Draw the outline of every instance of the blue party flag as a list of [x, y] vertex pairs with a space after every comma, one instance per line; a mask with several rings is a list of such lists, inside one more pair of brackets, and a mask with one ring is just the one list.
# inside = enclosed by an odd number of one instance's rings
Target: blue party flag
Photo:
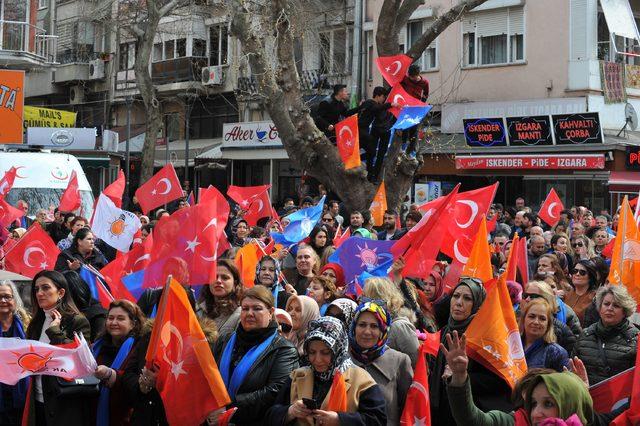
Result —
[[138, 300], [144, 291], [143, 284], [144, 279], [145, 269], [141, 269], [141, 270], [130, 273], [132, 274], [124, 275], [121, 280], [125, 286], [133, 296]]
[[111, 294], [104, 278], [99, 272], [89, 265], [82, 265], [78, 271], [78, 274], [88, 285], [93, 299], [98, 300], [103, 307], [108, 308], [110, 304], [114, 299], [114, 298]]
[[[390, 251], [396, 241], [382, 241], [374, 240], [358, 237], [350, 237], [330, 256], [329, 261], [340, 264], [343, 268], [345, 276], [345, 282], [349, 283], [365, 271], [372, 275], [374, 271], [382, 273], [377, 269], [388, 263], [387, 270], [393, 260], [393, 256]], [[386, 272], [382, 275], [376, 276], [386, 276]]]
[[271, 233], [272, 239], [277, 243], [289, 246], [298, 243], [309, 236], [309, 235], [322, 216], [325, 199], [324, 195], [317, 205], [300, 210], [286, 217], [290, 220], [283, 233]]
[[399, 114], [397, 121], [394, 124], [391, 129], [394, 130], [405, 130], [412, 127], [418, 125], [432, 108], [432, 105], [426, 105], [424, 106], [407, 106], [403, 107]]

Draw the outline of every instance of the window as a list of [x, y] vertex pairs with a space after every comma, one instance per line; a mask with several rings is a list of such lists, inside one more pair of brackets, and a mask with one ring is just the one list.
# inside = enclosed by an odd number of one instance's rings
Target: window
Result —
[[365, 53], [366, 57], [365, 62], [366, 78], [369, 82], [373, 80], [373, 64], [374, 46], [374, 42], [373, 31], [365, 31], [365, 43], [366, 48]]
[[329, 74], [348, 74], [350, 65], [349, 60], [351, 55], [346, 53], [352, 49], [352, 41], [350, 35], [345, 28], [339, 28], [329, 31], [323, 32], [319, 34], [319, 67], [322, 73]]
[[38, 9], [42, 9], [47, 8], [48, 4], [48, 0], [38, 0]]
[[228, 51], [229, 37], [227, 23], [213, 25], [209, 29], [209, 65], [224, 65], [228, 64]]
[[119, 47], [119, 52], [118, 71], [125, 71], [134, 68], [135, 60], [135, 43], [131, 42], [132, 43], [121, 43]]
[[187, 56], [186, 51], [186, 39], [182, 38], [184, 39], [180, 39], [176, 40], [176, 57], [185, 57]]
[[174, 59], [175, 53], [175, 40], [168, 40], [164, 42], [164, 46], [165, 54], [164, 59], [167, 60]]
[[[599, 60], [618, 62], [622, 61], [627, 64], [640, 65], [640, 57], [628, 55], [616, 55], [611, 38], [611, 34], [606, 21], [604, 13], [600, 12], [598, 14], [597, 32], [598, 36], [597, 47], [597, 56]], [[618, 36], [616, 34], [615, 39], [615, 45], [618, 52], [626, 52], [640, 54], [640, 47], [635, 39]], [[640, 20], [636, 19], [636, 24], [640, 23]]]
[[206, 40], [202, 39], [193, 39], [192, 56], [197, 57], [206, 57]]
[[465, 66], [504, 64], [523, 62], [525, 58], [524, 13], [523, 7], [497, 9], [476, 13], [463, 20], [462, 24], [463, 38], [463, 61]]
[[[421, 56], [415, 63], [420, 66], [421, 70], [432, 70], [437, 68], [437, 40], [434, 40], [425, 50]], [[422, 35], [424, 30], [426, 30], [432, 22], [419, 20], [420, 21], [413, 21], [408, 23], [406, 32], [407, 36], [406, 45], [408, 50]]]
[[322, 74], [327, 74], [331, 72], [331, 62], [330, 58], [331, 42], [331, 33], [320, 33], [319, 37], [320, 45], [320, 58], [319, 69]]
[[222, 136], [223, 123], [236, 122], [239, 120], [236, 98], [232, 95], [222, 95], [211, 98], [203, 99], [194, 103], [189, 122], [190, 138], [197, 139], [216, 138]]
[[155, 43], [153, 47], [153, 52], [152, 61], [154, 62], [158, 62], [163, 60], [163, 44], [164, 43], [160, 42], [159, 43]]

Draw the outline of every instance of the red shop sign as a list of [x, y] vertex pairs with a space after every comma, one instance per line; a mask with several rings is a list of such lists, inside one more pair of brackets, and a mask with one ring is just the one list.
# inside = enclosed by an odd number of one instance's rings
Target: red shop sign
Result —
[[564, 155], [507, 155], [485, 156], [456, 156], [455, 161], [456, 169], [477, 169], [492, 170], [525, 169], [533, 170], [542, 169], [565, 170], [581, 170], [604, 169], [605, 163], [605, 158], [603, 154], [587, 154], [583, 155], [573, 154], [568, 154]]

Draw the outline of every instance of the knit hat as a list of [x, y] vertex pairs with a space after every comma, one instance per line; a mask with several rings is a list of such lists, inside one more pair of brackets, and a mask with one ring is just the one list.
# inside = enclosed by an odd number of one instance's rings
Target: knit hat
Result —
[[336, 280], [335, 285], [339, 288], [343, 287], [346, 285], [345, 281], [345, 277], [344, 270], [340, 264], [336, 263], [328, 263], [322, 267], [319, 272], [319, 275], [322, 275], [323, 272], [330, 269], [334, 272], [336, 276]]

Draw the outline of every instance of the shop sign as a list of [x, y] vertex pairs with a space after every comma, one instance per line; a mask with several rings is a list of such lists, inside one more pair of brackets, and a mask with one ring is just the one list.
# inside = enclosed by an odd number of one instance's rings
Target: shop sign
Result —
[[506, 117], [507, 129], [511, 146], [553, 145], [553, 141], [551, 129], [551, 125], [549, 116], [531, 116], [527, 117]]
[[24, 128], [33, 127], [43, 127], [70, 128], [75, 126], [77, 113], [67, 111], [29, 106], [24, 106]]
[[552, 116], [553, 120], [554, 130], [557, 145], [571, 145], [576, 144], [599, 143], [603, 143], [603, 136], [598, 113], [596, 112], [587, 113], [556, 115]]
[[25, 72], [20, 70], [0, 70], [0, 144], [23, 144], [23, 128], [24, 88]]
[[497, 170], [520, 169], [537, 170], [541, 169], [554, 170], [585, 170], [604, 169], [605, 165], [605, 158], [603, 154], [587, 154], [583, 155], [575, 154], [567, 154], [565, 155], [511, 155], [489, 156], [467, 156], [463, 157], [457, 156], [455, 160], [456, 165], [456, 169], [485, 170]]
[[59, 128], [37, 127], [29, 127], [27, 130], [27, 144], [48, 147], [53, 149], [74, 150], [94, 150], [96, 143], [96, 128]]
[[640, 146], [626, 146], [626, 152], [625, 165], [627, 170], [640, 170]]
[[222, 148], [268, 147], [281, 147], [282, 145], [278, 132], [273, 122], [267, 121], [261, 121], [258, 122], [225, 123], [223, 126], [223, 139]]
[[507, 145], [506, 134], [503, 119], [501, 118], [480, 118], [478, 119], [467, 119], [463, 120], [465, 138], [468, 146], [479, 147], [506, 146]]

